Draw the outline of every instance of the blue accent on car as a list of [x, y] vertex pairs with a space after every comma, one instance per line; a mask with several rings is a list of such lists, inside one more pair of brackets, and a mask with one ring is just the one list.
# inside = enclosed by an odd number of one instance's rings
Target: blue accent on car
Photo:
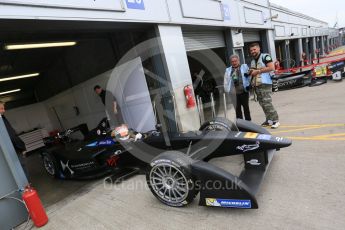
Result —
[[98, 146], [98, 142], [96, 141], [97, 142], [93, 142], [85, 146], [88, 147], [94, 147]]
[[111, 138], [109, 138], [98, 142], [98, 146], [111, 146], [115, 144], [115, 141]]

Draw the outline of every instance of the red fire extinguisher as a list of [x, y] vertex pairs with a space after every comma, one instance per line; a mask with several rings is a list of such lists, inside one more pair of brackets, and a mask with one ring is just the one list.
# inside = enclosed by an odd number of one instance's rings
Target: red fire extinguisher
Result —
[[29, 212], [29, 214], [36, 227], [40, 227], [45, 225], [48, 221], [48, 218], [40, 199], [38, 196], [37, 191], [31, 187], [27, 187], [24, 191], [22, 195], [22, 199], [23, 199], [26, 205]]
[[186, 107], [189, 108], [193, 108], [195, 105], [196, 104], [193, 92], [193, 89], [191, 85], [188, 85], [184, 87], [184, 94], [186, 98]]

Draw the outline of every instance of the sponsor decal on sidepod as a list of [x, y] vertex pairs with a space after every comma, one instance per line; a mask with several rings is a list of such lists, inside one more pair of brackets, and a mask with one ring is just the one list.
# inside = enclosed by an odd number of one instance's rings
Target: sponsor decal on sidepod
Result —
[[222, 199], [210, 198], [206, 198], [206, 205], [209, 206], [217, 207], [236, 208], [251, 208], [251, 202], [250, 200], [246, 200], [228, 199]]
[[248, 145], [245, 144], [241, 146], [237, 146], [237, 148], [235, 148], [244, 152], [251, 151], [259, 148], [260, 146], [260, 142], [256, 142], [256, 144]]

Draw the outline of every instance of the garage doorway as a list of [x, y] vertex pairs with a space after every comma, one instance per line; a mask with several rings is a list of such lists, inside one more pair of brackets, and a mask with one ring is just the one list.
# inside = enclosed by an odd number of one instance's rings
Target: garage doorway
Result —
[[[194, 88], [194, 92], [196, 96], [201, 98], [204, 107], [205, 119], [211, 119], [211, 97], [215, 102], [216, 110], [218, 110], [221, 101], [220, 94], [222, 94], [223, 82], [225, 69], [224, 69], [227, 57], [227, 53], [224, 35], [224, 31], [215, 29], [203, 28], [183, 28], [183, 33], [189, 66]], [[209, 58], [214, 55], [218, 59], [213, 61]]]
[[[45, 138], [65, 130], [85, 123], [89, 130], [93, 129], [106, 115], [101, 99], [94, 91], [94, 86], [99, 85], [105, 89], [109, 78], [114, 68], [123, 55], [137, 44], [147, 39], [147, 31], [154, 30], [153, 25], [143, 24], [100, 22], [24, 20], [2, 20], [0, 26], [0, 38], [1, 42], [0, 57], [0, 79], [22, 76], [16, 80], [1, 81], [0, 92], [8, 92], [0, 96], [0, 100], [6, 102], [6, 116], [14, 128], [24, 140], [27, 147], [27, 154], [26, 163], [29, 173], [29, 180], [38, 191], [45, 207], [49, 206], [74, 193], [87, 185], [94, 180], [64, 180], [51, 178], [45, 171], [40, 154], [45, 147]], [[53, 47], [16, 49], [8, 49], [6, 45], [17, 44], [41, 44], [44, 43], [64, 43], [64, 45]], [[151, 60], [145, 60], [140, 63], [142, 68], [152, 66]], [[156, 84], [145, 80], [147, 89]], [[149, 77], [143, 74], [144, 79]], [[7, 91], [17, 90], [12, 93]]]

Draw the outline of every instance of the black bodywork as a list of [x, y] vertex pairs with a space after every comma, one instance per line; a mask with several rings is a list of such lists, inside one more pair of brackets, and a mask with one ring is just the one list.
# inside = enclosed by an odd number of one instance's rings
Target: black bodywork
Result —
[[[45, 141], [47, 146], [41, 153], [45, 169], [52, 177], [63, 179], [87, 179], [98, 178], [114, 172], [123, 166], [127, 167], [140, 165], [140, 162], [131, 155], [126, 153], [126, 151], [120, 143], [112, 138], [109, 132], [109, 126], [107, 119], [103, 119], [95, 129], [89, 131], [85, 124], [69, 129], [64, 132], [58, 134], [52, 138], [47, 138]], [[74, 139], [72, 136], [77, 133], [82, 134], [82, 138]]]
[[[250, 122], [238, 119], [235, 125], [225, 119], [215, 119], [200, 127], [199, 131], [180, 133], [163, 132], [159, 130], [143, 133], [143, 137], [139, 140], [130, 139], [123, 141], [111, 138], [110, 133], [106, 132], [88, 140], [59, 144], [47, 149], [42, 155], [48, 154], [53, 160], [57, 167], [55, 177], [66, 178], [91, 178], [121, 169], [128, 168], [142, 168], [134, 172], [145, 172], [148, 185], [154, 195], [164, 204], [175, 207], [188, 205], [200, 191], [200, 198], [199, 205], [235, 208], [258, 208], [258, 204], [255, 196], [266, 173], [275, 151], [291, 145], [291, 141], [287, 139], [273, 136], [265, 129]], [[208, 162], [213, 158], [233, 155], [243, 155], [244, 168], [241, 174], [236, 176]], [[173, 177], [178, 174], [187, 179], [185, 188], [179, 188], [181, 182], [175, 181]], [[166, 193], [176, 193], [186, 193], [181, 199], [165, 198]], [[158, 180], [154, 173], [155, 168], [162, 171], [162, 178]], [[209, 183], [218, 183], [217, 187], [209, 187]], [[179, 190], [174, 190], [175, 186]]]
[[295, 73], [284, 73], [277, 75], [273, 77], [273, 80], [277, 82], [277, 86], [278, 90], [284, 90], [302, 87], [310, 85], [312, 81], [312, 70], [306, 70], [308, 71], [303, 71]]
[[[169, 151], [158, 153], [151, 161], [150, 166], [146, 173], [148, 185], [154, 195], [163, 203], [167, 205], [177, 207], [186, 205], [192, 201], [199, 191], [200, 195], [199, 205], [204, 206], [212, 206], [234, 208], [247, 208], [254, 209], [259, 207], [255, 196], [259, 189], [275, 151], [291, 145], [291, 141], [287, 139], [273, 136], [265, 129], [250, 122], [242, 120], [237, 120], [236, 125], [240, 131], [231, 129], [232, 124], [223, 120], [219, 120], [215, 119], [207, 128], [196, 132], [173, 134], [169, 136], [171, 146]], [[240, 175], [236, 176], [208, 162], [213, 158], [233, 155], [242, 155], [244, 160], [244, 168]], [[189, 185], [184, 188], [188, 192], [182, 200], [177, 199], [178, 195], [171, 195], [175, 192], [182, 193], [183, 189], [180, 188], [179, 181], [175, 181], [172, 175], [177, 173], [183, 175], [186, 179], [185, 183]], [[161, 135], [145, 140], [145, 142], [156, 147], [162, 146], [163, 138]], [[161, 179], [157, 178], [159, 174], [163, 175]], [[217, 186], [209, 186], [210, 184], [214, 185], [217, 182]], [[135, 145], [141, 145], [140, 142]], [[168, 173], [172, 171], [176, 173]], [[175, 191], [173, 186], [176, 186]]]
[[345, 69], [345, 62], [343, 59], [342, 61], [338, 61], [330, 63], [329, 67], [328, 65], [329, 71], [330, 69], [333, 73], [339, 71], [343, 74]]
[[345, 61], [343, 60], [339, 61], [333, 62], [329, 64], [328, 69], [333, 73], [335, 73], [339, 71], [341, 75], [341, 79], [338, 79], [338, 81], [345, 77]]

